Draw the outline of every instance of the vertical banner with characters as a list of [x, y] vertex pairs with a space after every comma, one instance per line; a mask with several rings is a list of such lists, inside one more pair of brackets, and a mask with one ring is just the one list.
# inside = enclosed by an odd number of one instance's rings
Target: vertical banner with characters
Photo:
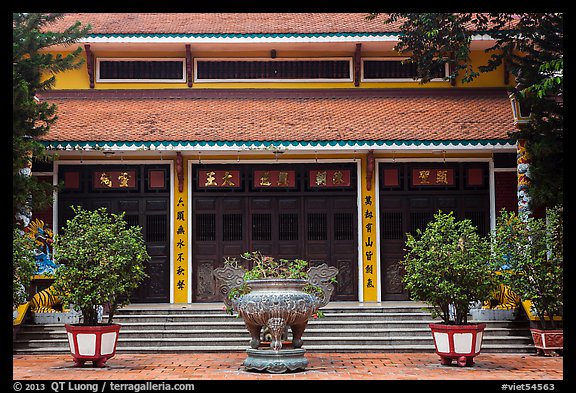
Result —
[[188, 295], [190, 290], [189, 286], [190, 276], [190, 265], [188, 250], [188, 229], [189, 209], [188, 204], [187, 175], [186, 162], [178, 151], [175, 164], [174, 203], [174, 215], [173, 220], [174, 224], [173, 271], [172, 273], [173, 277], [173, 297], [175, 303], [188, 303], [189, 299]]
[[376, 215], [378, 214], [376, 210], [374, 181], [375, 161], [372, 151], [370, 151], [363, 162], [361, 174], [361, 217], [360, 221], [362, 226], [362, 269], [363, 301], [378, 301], [377, 283], [378, 279], [377, 258], [377, 246]]

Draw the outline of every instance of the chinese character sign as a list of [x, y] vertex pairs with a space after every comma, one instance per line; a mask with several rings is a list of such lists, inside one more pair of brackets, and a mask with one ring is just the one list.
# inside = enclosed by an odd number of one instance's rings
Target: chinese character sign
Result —
[[366, 165], [363, 165], [362, 172], [361, 212], [362, 234], [362, 271], [361, 271], [363, 287], [363, 301], [378, 301], [377, 285], [378, 281], [377, 257], [377, 244], [376, 221], [377, 216], [376, 203], [375, 187], [367, 188]]
[[205, 170], [198, 170], [198, 188], [237, 188], [241, 187], [240, 170], [212, 170], [209, 169]]
[[135, 189], [137, 176], [135, 170], [127, 170], [125, 171], [97, 171], [93, 172], [92, 179], [93, 179], [92, 184], [94, 189], [116, 189], [114, 190], [123, 189]]
[[296, 187], [296, 172], [293, 170], [253, 170], [253, 186], [255, 189], [270, 188], [292, 188]]
[[344, 169], [340, 170], [337, 169], [333, 170], [309, 170], [309, 188], [320, 188], [343, 187], [347, 187], [351, 186], [351, 175], [350, 170]]
[[429, 168], [413, 168], [412, 171], [412, 186], [450, 186], [455, 185], [454, 169], [452, 168], [441, 169]]
[[[173, 190], [174, 198], [174, 217], [173, 215], [174, 229], [173, 238], [174, 244], [173, 248], [174, 252], [173, 257], [173, 271], [172, 271], [174, 286], [173, 290], [174, 302], [179, 303], [185, 303], [189, 302], [188, 294], [189, 290], [189, 273], [190, 268], [188, 250], [188, 218], [189, 214], [187, 188], [185, 183], [180, 192], [176, 183]], [[210, 174], [205, 174], [201, 181], [205, 183], [212, 181], [220, 183], [227, 181], [234, 181], [230, 178], [226, 178], [223, 172], [219, 178], [216, 176], [212, 179]], [[187, 166], [182, 164], [183, 170], [183, 182], [187, 183]]]

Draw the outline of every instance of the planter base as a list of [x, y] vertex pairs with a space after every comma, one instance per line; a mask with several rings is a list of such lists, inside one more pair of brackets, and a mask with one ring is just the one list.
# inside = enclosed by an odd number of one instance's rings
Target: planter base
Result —
[[101, 368], [105, 366], [107, 360], [111, 358], [115, 355], [117, 341], [120, 328], [119, 324], [113, 324], [90, 326], [67, 324], [65, 326], [67, 332], [71, 353], [76, 367], [82, 367], [88, 361], [93, 362], [94, 367]]
[[440, 357], [440, 363], [443, 365], [450, 366], [455, 359], [457, 364], [457, 365], [462, 367], [466, 366], [468, 367], [474, 365], [475, 363], [473, 359], [474, 356], [447, 356], [439, 355]]
[[446, 325], [438, 323], [429, 324], [433, 335], [436, 353], [439, 355], [441, 364], [447, 366], [451, 365], [455, 359], [459, 367], [470, 366], [475, 364], [473, 358], [480, 353], [483, 335], [486, 324], [454, 325]]
[[532, 328], [530, 328], [534, 344], [537, 351], [537, 355], [542, 356], [559, 356], [563, 354], [563, 330], [544, 330]]
[[295, 371], [304, 370], [308, 364], [308, 361], [304, 355], [306, 351], [300, 348], [301, 349], [282, 349], [278, 351], [275, 351], [271, 349], [247, 349], [246, 351], [248, 355], [243, 364], [246, 370], [255, 371], [265, 371], [276, 374]]

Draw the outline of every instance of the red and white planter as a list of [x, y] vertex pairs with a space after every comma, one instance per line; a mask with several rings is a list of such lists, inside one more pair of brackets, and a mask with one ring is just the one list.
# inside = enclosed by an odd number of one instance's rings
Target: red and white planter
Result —
[[538, 355], [551, 356], [557, 356], [562, 353], [563, 349], [563, 329], [549, 330], [545, 330], [534, 328], [530, 329], [532, 335], [533, 341]]
[[120, 324], [105, 324], [93, 326], [89, 326], [72, 324], [65, 324], [71, 353], [74, 359], [74, 362], [77, 367], [82, 367], [86, 361], [92, 361], [95, 367], [104, 367], [107, 360], [115, 355], [117, 342], [120, 328]]
[[473, 358], [480, 353], [483, 338], [483, 334], [486, 324], [454, 325], [447, 325], [440, 323], [428, 324], [432, 331], [436, 352], [440, 357], [441, 365], [451, 365], [453, 360], [456, 360], [459, 366], [472, 366], [474, 363]]

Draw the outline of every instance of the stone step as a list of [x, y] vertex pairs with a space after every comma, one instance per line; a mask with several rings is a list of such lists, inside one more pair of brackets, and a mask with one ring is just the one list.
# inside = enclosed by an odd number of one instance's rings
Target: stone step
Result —
[[[341, 346], [337, 348], [320, 345], [306, 345], [306, 351], [311, 352], [373, 352], [396, 353], [434, 353], [434, 348], [433, 344], [424, 344], [422, 345], [351, 345]], [[162, 347], [156, 346], [150, 346], [134, 347], [132, 346], [124, 347], [119, 344], [117, 351], [118, 354], [141, 353], [183, 353], [192, 354], [198, 352], [246, 352], [247, 345], [235, 346], [195, 346], [191, 345], [175, 347], [166, 346]], [[479, 356], [484, 353], [534, 354], [535, 350], [533, 346], [525, 345], [510, 345], [483, 345]], [[26, 354], [65, 354], [69, 353], [69, 348], [67, 347], [21, 349], [17, 353]]]
[[[399, 301], [395, 302], [371, 303], [361, 304], [354, 302], [331, 302], [327, 305], [321, 308], [321, 311], [335, 313], [345, 313], [349, 312], [360, 313], [366, 312], [376, 313], [399, 312], [405, 313], [412, 312], [428, 312], [431, 310], [430, 306], [420, 302], [408, 301]], [[155, 304], [130, 304], [117, 311], [115, 315], [122, 315], [135, 314], [139, 315], [168, 313], [173, 314], [199, 313], [212, 314], [221, 314], [225, 313], [225, 307], [223, 303], [198, 303], [181, 305], [177, 304]]]
[[[390, 327], [368, 328], [357, 323], [355, 327], [326, 327], [322, 325], [308, 325], [304, 337], [332, 337], [336, 338], [351, 335], [371, 337], [410, 336], [430, 336], [430, 330], [427, 325], [408, 327]], [[173, 325], [153, 326], [143, 324], [135, 329], [135, 326], [126, 325], [121, 328], [121, 335], [127, 337], [144, 337], [148, 338], [159, 337], [192, 338], [213, 337], [216, 329], [204, 329], [194, 326], [183, 326], [177, 329]], [[33, 329], [26, 329], [21, 332], [17, 342], [24, 342], [32, 340], [51, 339], [66, 339], [66, 333], [63, 326], [52, 326], [49, 330]], [[485, 331], [485, 337], [506, 336], [524, 336], [531, 338], [525, 328], [515, 327], [487, 327]], [[217, 329], [218, 336], [233, 337], [245, 337], [249, 334], [242, 324], [232, 328], [228, 327]]]
[[[236, 319], [241, 319], [231, 315], [205, 314], [155, 314], [135, 315], [121, 315], [115, 316], [113, 322], [121, 324], [136, 323], [143, 321], [154, 323], [193, 322], [193, 321], [212, 322], [224, 324]], [[323, 320], [352, 321], [360, 320], [365, 322], [378, 321], [395, 321], [399, 320], [410, 321], [426, 321], [435, 322], [430, 319], [430, 314], [422, 312], [418, 313], [414, 312], [408, 313], [395, 312], [383, 313], [329, 313], [325, 312]]]
[[[226, 313], [220, 304], [195, 305], [131, 305], [122, 309], [115, 315], [114, 322], [122, 325], [118, 346], [118, 353], [151, 352], [158, 351], [173, 352], [208, 351], [245, 351], [249, 345], [250, 338], [242, 319]], [[390, 351], [403, 352], [434, 351], [433, 341], [428, 324], [437, 322], [421, 304], [408, 302], [393, 302], [383, 306], [361, 306], [343, 303], [340, 307], [327, 307], [323, 309], [325, 317], [310, 320], [303, 337], [305, 349], [312, 351]], [[25, 322], [13, 343], [13, 353], [68, 353], [68, 342], [63, 324], [35, 325]], [[487, 351], [533, 353], [534, 349], [526, 321], [486, 321], [487, 327], [483, 346]]]
[[[139, 336], [132, 336], [124, 333], [119, 336], [118, 348], [129, 347], [155, 346], [162, 347], [169, 346], [177, 348], [193, 345], [198, 346], [206, 346], [245, 347], [249, 346], [250, 338], [247, 334], [235, 337], [196, 337], [192, 336], [182, 337], [171, 335], [157, 337]], [[415, 336], [394, 335], [385, 337], [381, 336], [325, 336], [316, 337], [303, 335], [304, 349], [315, 348], [322, 346], [329, 348], [339, 348], [343, 346], [354, 345], [360, 346], [365, 345], [377, 346], [388, 345], [422, 345], [426, 344], [433, 345], [433, 341], [431, 335]], [[496, 336], [492, 337], [486, 336], [483, 341], [483, 345], [505, 345], [515, 344], [528, 345], [532, 342], [531, 337], [521, 336]], [[68, 342], [66, 338], [54, 338], [52, 339], [35, 339], [26, 341], [25, 349], [53, 348], [68, 347]]]

